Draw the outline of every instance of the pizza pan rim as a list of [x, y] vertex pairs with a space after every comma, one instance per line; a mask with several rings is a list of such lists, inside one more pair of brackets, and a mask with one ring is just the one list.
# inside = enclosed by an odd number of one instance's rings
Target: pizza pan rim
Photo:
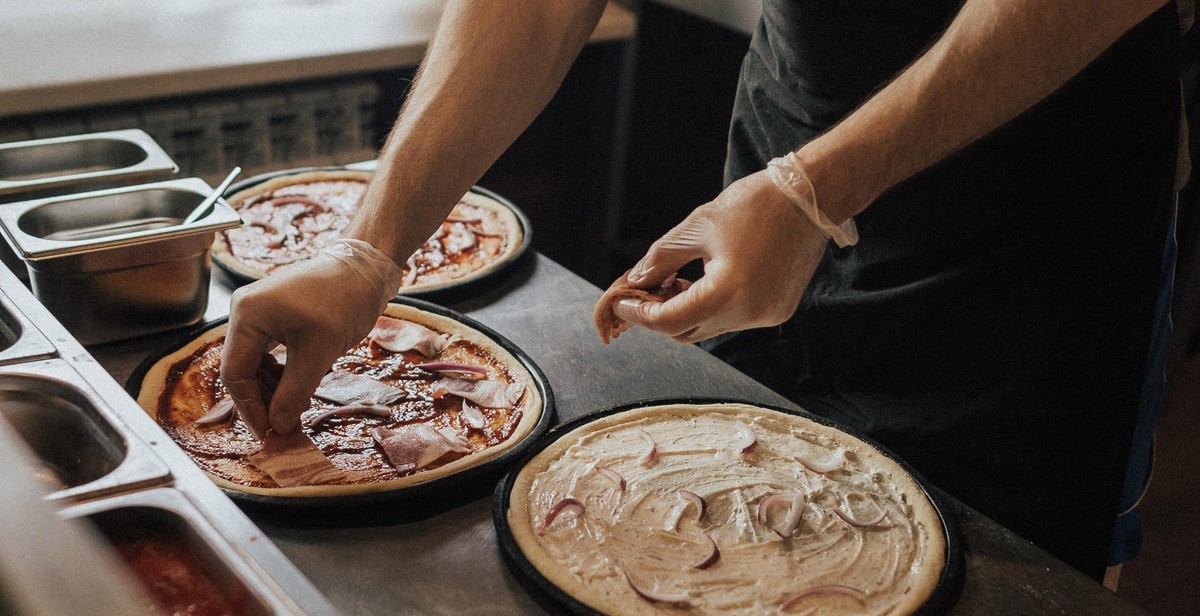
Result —
[[[481, 463], [441, 477], [396, 488], [342, 496], [284, 496], [253, 494], [220, 487], [221, 491], [239, 504], [266, 511], [285, 512], [292, 509], [298, 512], [329, 511], [331, 521], [354, 523], [349, 515], [355, 508], [388, 505], [425, 503], [429, 495], [468, 491], [482, 480], [492, 477], [498, 482], [506, 467], [520, 456], [549, 430], [557, 417], [553, 389], [543, 371], [524, 350], [490, 327], [458, 311], [419, 298], [395, 297], [388, 303], [405, 305], [455, 320], [483, 334], [515, 357], [520, 365], [528, 371], [543, 400], [542, 413], [537, 422], [523, 438], [505, 451]], [[150, 353], [139, 363], [126, 382], [125, 391], [137, 400], [145, 377], [155, 364], [208, 330], [227, 324], [227, 317], [188, 330], [174, 337]], [[462, 503], [460, 498], [445, 498], [446, 507], [423, 507], [412, 519], [433, 515]], [[365, 512], [362, 520], [367, 524], [376, 519]], [[322, 524], [320, 517], [307, 521], [312, 524]]]
[[638, 400], [596, 410], [562, 424], [554, 426], [528, 447], [497, 484], [492, 499], [492, 518], [497, 541], [503, 561], [513, 575], [539, 604], [581, 616], [592, 616], [603, 613], [585, 604], [557, 586], [540, 573], [520, 548], [508, 523], [507, 514], [517, 476], [532, 459], [560, 438], [578, 428], [608, 416], [647, 407], [669, 405], [742, 404], [800, 417], [845, 433], [864, 442], [897, 464], [910, 475], [932, 505], [942, 525], [945, 544], [943, 568], [936, 585], [924, 604], [914, 612], [912, 616], [930, 616], [944, 613], [954, 602], [962, 587], [965, 565], [961, 544], [961, 528], [946, 495], [926, 481], [909, 463], [873, 439], [863, 436], [843, 425], [805, 410], [735, 398], [709, 397], [669, 397]]

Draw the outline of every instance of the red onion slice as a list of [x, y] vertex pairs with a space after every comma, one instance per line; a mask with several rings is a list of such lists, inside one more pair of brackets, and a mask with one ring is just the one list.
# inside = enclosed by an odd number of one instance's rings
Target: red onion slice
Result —
[[622, 566], [622, 572], [630, 588], [641, 598], [651, 603], [686, 604], [690, 595], [686, 592], [672, 593], [656, 592], [641, 586], [633, 580], [626, 568]]
[[637, 430], [647, 444], [647, 450], [639, 457], [638, 462], [643, 466], [648, 466], [653, 463], [656, 458], [657, 452], [656, 444], [651, 436], [643, 430]]
[[756, 518], [759, 524], [766, 524], [767, 520], [767, 514], [769, 509], [776, 504], [789, 499], [790, 495], [787, 493], [775, 493], [767, 496], [759, 501], [756, 512]]
[[464, 217], [452, 215], [446, 218], [445, 221], [451, 223], [464, 223], [462, 224], [481, 223], [483, 218], [477, 216], [475, 217]]
[[735, 424], [740, 433], [740, 437], [738, 445], [740, 446], [740, 453], [745, 454], [750, 452], [756, 447], [757, 443], [756, 437], [753, 431], [748, 426], [738, 423], [740, 424]]
[[838, 448], [827, 461], [821, 462], [816, 461], [800, 456], [795, 456], [794, 459], [813, 472], [820, 474], [825, 474], [841, 466], [845, 460], [844, 448]]
[[621, 475], [609, 468], [601, 466], [596, 466], [595, 471], [602, 476], [611, 481], [618, 486], [619, 490], [623, 493], [626, 488], [626, 480]]
[[677, 491], [678, 496], [695, 505], [698, 512], [696, 520], [700, 521], [703, 519], [706, 512], [706, 503], [704, 499], [695, 493], [688, 490], [681, 489]]
[[223, 397], [214, 404], [207, 413], [193, 421], [199, 425], [211, 425], [227, 421], [232, 418], [235, 407], [232, 398], [227, 397]]
[[719, 560], [720, 552], [718, 547], [713, 539], [708, 533], [704, 533], [704, 537], [709, 547], [709, 554], [702, 560], [691, 568], [700, 569], [705, 569], [713, 565]]
[[858, 527], [866, 527], [877, 526], [886, 519], [888, 514], [887, 510], [881, 508], [878, 516], [872, 520], [866, 521], [861, 521], [854, 518], [847, 512], [843, 511], [841, 507], [836, 507], [833, 512], [850, 525]]
[[537, 534], [540, 536], [544, 535], [548, 528], [559, 514], [567, 509], [575, 509], [577, 516], [582, 516], [585, 510], [583, 503], [573, 498], [564, 498], [551, 507], [537, 530]]
[[866, 599], [866, 594], [862, 591], [858, 589], [842, 585], [835, 585], [831, 584], [811, 587], [793, 595], [784, 601], [780, 606], [781, 611], [787, 611], [808, 597], [819, 596], [838, 595], [847, 596], [855, 599], [860, 603], [864, 603]]
[[793, 536], [795, 529], [798, 525], [804, 509], [804, 496], [797, 492], [783, 492], [769, 495], [760, 500], [756, 512], [756, 518], [759, 524], [767, 525], [769, 510], [774, 506], [783, 502], [789, 502], [789, 509], [787, 515], [772, 527], [773, 531], [781, 537], [786, 538]]
[[391, 417], [391, 408], [385, 405], [379, 404], [352, 404], [338, 407], [324, 411], [313, 417], [309, 424], [309, 428], [314, 427], [328, 419], [335, 416], [362, 415], [371, 415], [381, 417]]
[[461, 415], [465, 423], [470, 427], [477, 430], [481, 430], [487, 425], [487, 421], [481, 410], [468, 400], [463, 399]]
[[488, 374], [487, 369], [481, 366], [456, 362], [440, 361], [442, 362], [428, 362], [417, 364], [416, 367], [426, 371], [461, 378], [476, 380], [484, 379]]
[[791, 504], [787, 516], [778, 524], [772, 527], [773, 531], [782, 538], [789, 538], [793, 536], [801, 518], [804, 508], [804, 497], [797, 492], [792, 495]]

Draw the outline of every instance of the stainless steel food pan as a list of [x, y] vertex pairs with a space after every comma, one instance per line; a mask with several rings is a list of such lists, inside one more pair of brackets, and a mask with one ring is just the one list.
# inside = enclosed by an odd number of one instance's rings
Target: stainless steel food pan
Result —
[[222, 199], [218, 199], [206, 215], [187, 225], [182, 221], [213, 189], [200, 178], [187, 178], [27, 201], [0, 207], [0, 229], [18, 256], [25, 262], [34, 294], [83, 345], [123, 339], [193, 324], [202, 319], [207, 303], [211, 263], [211, 245], [216, 232], [241, 225], [239, 215]]
[[33, 478], [39, 465], [35, 456], [4, 420], [0, 417], [0, 488], [0, 573], [0, 613], [27, 616], [118, 616], [152, 613], [153, 604], [132, 577], [126, 575], [116, 554], [91, 526], [81, 519], [64, 519], [56, 515], [57, 507], [46, 501], [44, 486]]
[[165, 464], [111, 412], [80, 375], [63, 360], [55, 359], [0, 368], [0, 413], [37, 456], [43, 467], [39, 475], [52, 499], [66, 501], [83, 499], [137, 490], [171, 482], [171, 475]]
[[53, 357], [57, 352], [53, 345], [13, 303], [8, 296], [0, 291], [0, 365], [43, 359]]
[[139, 128], [0, 144], [0, 203], [30, 198], [40, 192], [62, 187], [93, 186], [100, 183], [129, 184], [166, 176], [178, 172], [178, 166], [147, 133]]
[[[64, 509], [60, 514], [68, 519], [84, 518], [92, 522], [149, 586], [162, 585], [167, 596], [176, 584], [189, 584], [198, 592], [212, 593], [213, 605], [225, 608], [217, 613], [232, 613], [240, 616], [295, 613], [296, 609], [269, 578], [259, 574], [253, 563], [222, 535], [216, 526], [203, 516], [180, 491], [169, 488], [157, 488], [152, 490], [89, 502]], [[157, 567], [138, 566], [142, 558], [155, 560]]]

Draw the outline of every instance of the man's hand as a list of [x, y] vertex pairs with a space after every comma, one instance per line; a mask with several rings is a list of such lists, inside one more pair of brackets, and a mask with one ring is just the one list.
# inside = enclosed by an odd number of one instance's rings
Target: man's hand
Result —
[[614, 307], [617, 316], [631, 323], [669, 335], [680, 342], [693, 343], [727, 332], [779, 324], [793, 315], [829, 241], [794, 204], [775, 187], [764, 170], [732, 183], [713, 201], [697, 208], [681, 223], [653, 244], [645, 257], [633, 268], [628, 277], [630, 283], [640, 288], [654, 287], [691, 260], [703, 259], [704, 275], [685, 291], [665, 302], [623, 300]]
[[[357, 240], [341, 240], [311, 259], [280, 270], [261, 280], [240, 289], [233, 294], [229, 326], [221, 358], [221, 378], [244, 422], [260, 440], [269, 428], [279, 433], [289, 433], [298, 427], [300, 414], [309, 407], [309, 399], [332, 364], [345, 350], [362, 340], [370, 331], [389, 300], [400, 286], [401, 270], [394, 262], [365, 243]], [[277, 342], [287, 346], [287, 359], [282, 377], [267, 410], [261, 396], [256, 375], [261, 359]]]

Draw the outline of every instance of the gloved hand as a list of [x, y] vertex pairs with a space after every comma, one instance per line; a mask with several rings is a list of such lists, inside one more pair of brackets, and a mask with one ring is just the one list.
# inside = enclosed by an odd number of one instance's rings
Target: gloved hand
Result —
[[688, 262], [702, 258], [705, 274], [682, 293], [665, 302], [622, 300], [613, 308], [617, 316], [630, 323], [663, 333], [683, 343], [697, 342], [727, 332], [779, 324], [793, 314], [828, 244], [828, 239], [795, 204], [775, 186], [764, 169], [729, 185], [716, 199], [695, 209], [686, 219], [654, 243], [628, 276], [629, 283], [641, 289], [656, 286]]
[[[279, 433], [290, 433], [298, 427], [300, 414], [309, 407], [310, 397], [335, 360], [350, 347], [364, 339], [401, 284], [402, 269], [387, 256], [362, 240], [341, 239], [306, 261], [284, 268], [233, 293], [229, 325], [221, 358], [221, 378], [244, 422], [261, 440], [269, 427]], [[264, 404], [255, 375], [264, 354], [280, 342], [288, 348], [286, 364], [268, 410]]]

